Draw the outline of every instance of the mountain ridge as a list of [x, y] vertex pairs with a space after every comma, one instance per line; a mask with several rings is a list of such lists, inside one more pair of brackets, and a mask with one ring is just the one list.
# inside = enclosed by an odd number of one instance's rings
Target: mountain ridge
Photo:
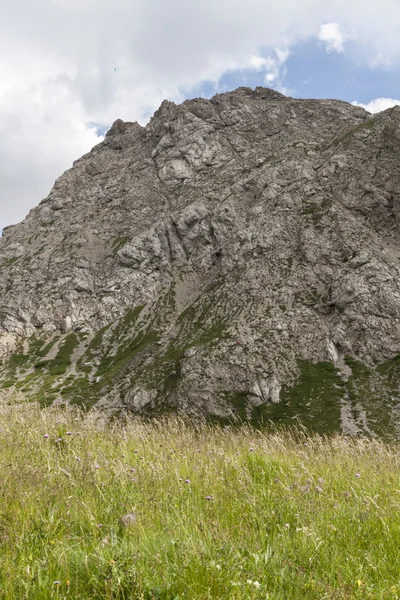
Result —
[[49, 195], [18, 225], [5, 228], [0, 243], [0, 341], [4, 398], [39, 395], [43, 402], [78, 402], [113, 415], [129, 411], [150, 415], [172, 409], [219, 419], [270, 419], [288, 422], [298, 413], [318, 429], [332, 405], [332, 415], [323, 428], [371, 432], [385, 428], [397, 435], [398, 382], [396, 357], [400, 352], [400, 314], [398, 212], [398, 168], [396, 160], [400, 139], [400, 107], [372, 116], [361, 108], [336, 100], [297, 100], [265, 88], [242, 88], [210, 99], [187, 100], [179, 106], [165, 100], [146, 126], [116, 120], [103, 141], [78, 160], [55, 183]]

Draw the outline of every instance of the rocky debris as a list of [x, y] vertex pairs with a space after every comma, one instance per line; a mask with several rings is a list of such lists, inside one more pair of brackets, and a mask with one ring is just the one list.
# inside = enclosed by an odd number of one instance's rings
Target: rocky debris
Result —
[[2, 332], [4, 333], [0, 333], [0, 361], [4, 363], [12, 355], [16, 353], [18, 348], [18, 336], [14, 333], [8, 333]]
[[[153, 414], [167, 409], [224, 418], [232, 414], [248, 417], [269, 406], [281, 410], [287, 389], [302, 378], [301, 364], [332, 364], [335, 371], [322, 371], [332, 384], [338, 371], [345, 381], [351, 381], [350, 356], [370, 369], [394, 359], [400, 352], [399, 170], [396, 158], [400, 142], [400, 107], [375, 115], [338, 100], [296, 100], [265, 88], [241, 88], [212, 98], [188, 100], [179, 106], [165, 100], [146, 127], [117, 120], [108, 132], [104, 141], [78, 160], [55, 183], [50, 193], [20, 224], [5, 228], [0, 243], [0, 330], [6, 335], [41, 342], [28, 360], [4, 368], [3, 379], [18, 378], [22, 389], [53, 399], [63, 397], [111, 411]], [[52, 378], [65, 357], [42, 358], [46, 343], [55, 334], [80, 337], [59, 382]], [[4, 363], [11, 347], [0, 343]]]

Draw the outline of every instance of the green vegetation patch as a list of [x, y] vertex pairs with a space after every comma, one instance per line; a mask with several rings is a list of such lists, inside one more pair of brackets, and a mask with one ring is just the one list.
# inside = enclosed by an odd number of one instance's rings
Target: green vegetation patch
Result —
[[254, 409], [252, 417], [254, 421], [267, 425], [269, 421], [280, 425], [291, 426], [298, 421], [311, 431], [329, 434], [340, 431], [340, 415], [341, 403], [345, 393], [345, 384], [339, 375], [337, 370], [331, 362], [314, 363], [306, 361], [299, 361], [300, 376], [292, 387], [284, 386], [281, 392], [281, 401], [277, 404], [270, 404]]
[[[253, 423], [267, 425], [269, 420], [275, 425], [290, 425], [298, 421], [308, 429], [321, 434], [330, 434], [341, 431], [341, 408], [345, 406], [359, 434], [377, 436], [383, 439], [394, 440], [400, 439], [399, 407], [400, 403], [400, 356], [371, 368], [350, 356], [345, 356], [345, 362], [353, 371], [346, 381], [340, 376], [334, 364], [329, 362], [315, 363], [299, 360], [300, 375], [292, 387], [284, 386], [281, 392], [281, 402], [277, 404], [270, 404], [254, 409], [252, 415]], [[247, 406], [243, 397], [243, 404], [240, 408], [240, 415]]]
[[4, 265], [5, 267], [10, 266], [16, 263], [21, 257], [13, 257], [15, 258], [10, 258], [5, 261]]
[[355, 419], [362, 424], [362, 418], [366, 419], [369, 431], [374, 434], [384, 438], [400, 439], [399, 418], [398, 407], [400, 403], [400, 365], [399, 356], [379, 364], [375, 368], [371, 368], [349, 356], [345, 358], [347, 364], [352, 370], [352, 375], [347, 383], [348, 394]]
[[54, 376], [63, 375], [71, 364], [71, 358], [75, 349], [79, 344], [79, 340], [76, 333], [69, 333], [60, 345], [55, 359], [40, 361], [34, 365], [36, 369], [47, 368], [50, 374]]
[[46, 357], [54, 346], [58, 341], [60, 339], [59, 336], [55, 336], [48, 344], [43, 347], [43, 349], [39, 349], [36, 353], [37, 356], [42, 357]]
[[[0, 385], [3, 389], [11, 387], [21, 380], [29, 369], [32, 367], [39, 356], [39, 351], [45, 341], [36, 336], [33, 336], [27, 340], [28, 344], [27, 352], [24, 352], [24, 342], [21, 338], [17, 348], [17, 352], [8, 359], [3, 372], [3, 378], [7, 381], [3, 381]], [[12, 385], [8, 385], [12, 382]]]
[[114, 239], [112, 246], [113, 255], [116, 256], [116, 255], [121, 248], [127, 243], [129, 238], [125, 236], [119, 236]]
[[248, 402], [248, 393], [244, 391], [239, 391], [223, 391], [220, 395], [224, 402], [229, 404], [232, 408], [233, 418], [222, 418], [211, 415], [209, 420], [212, 422], [216, 422], [222, 424], [226, 424], [233, 423], [242, 424], [249, 421], [247, 412]]

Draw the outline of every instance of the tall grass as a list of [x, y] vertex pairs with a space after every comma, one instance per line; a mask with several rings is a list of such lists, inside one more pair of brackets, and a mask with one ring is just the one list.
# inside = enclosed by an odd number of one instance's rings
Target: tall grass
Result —
[[39, 410], [36, 406], [0, 407], [0, 599], [157, 599], [162, 600], [243, 599], [400, 599], [400, 477], [398, 448], [374, 441], [311, 437], [300, 431], [267, 434], [244, 427], [240, 430], [213, 428], [200, 423], [196, 428], [176, 418], [152, 424], [137, 422], [106, 425], [72, 411]]

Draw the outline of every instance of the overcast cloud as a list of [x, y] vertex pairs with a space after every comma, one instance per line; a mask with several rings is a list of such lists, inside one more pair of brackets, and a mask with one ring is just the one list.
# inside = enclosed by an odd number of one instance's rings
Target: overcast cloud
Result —
[[[400, 3], [396, 0], [382, 0], [378, 3], [361, 0], [279, 0], [201, 0], [43, 0], [3, 0], [0, 6], [0, 227], [23, 218], [27, 211], [47, 195], [55, 179], [80, 156], [101, 140], [94, 125], [109, 125], [117, 118], [145, 123], [164, 98], [180, 102], [204, 81], [218, 82], [225, 73], [238, 71], [237, 85], [241, 85], [240, 74], [247, 69], [260, 73], [260, 83], [290, 92], [290, 82], [285, 82], [285, 62], [297, 45], [311, 39], [325, 47], [327, 52], [348, 53], [348, 60], [378, 68], [389, 68], [400, 64]], [[394, 104], [399, 100], [380, 98], [369, 109]]]

